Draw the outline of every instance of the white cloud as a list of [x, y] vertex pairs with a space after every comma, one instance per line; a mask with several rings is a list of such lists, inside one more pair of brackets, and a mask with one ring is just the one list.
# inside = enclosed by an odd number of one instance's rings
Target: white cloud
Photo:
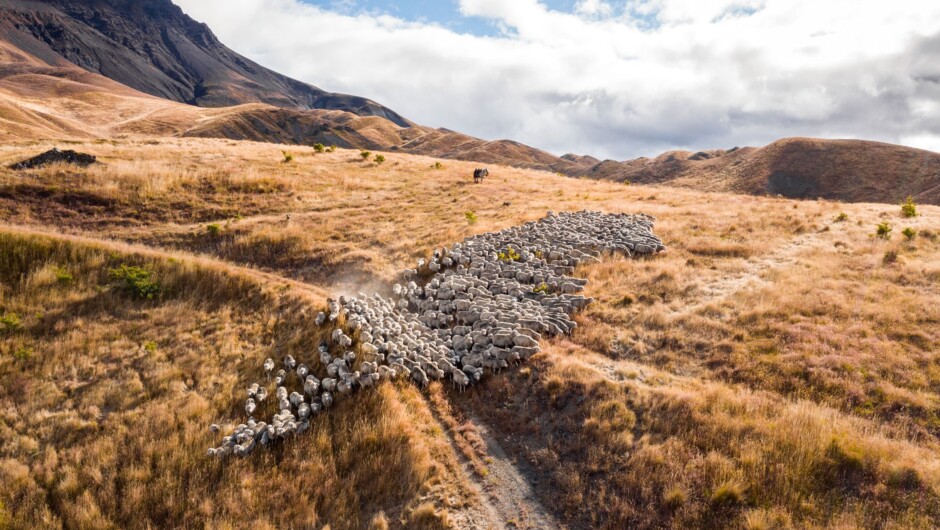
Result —
[[459, 0], [462, 14], [489, 18], [505, 30], [498, 38], [458, 34], [439, 26], [371, 15], [345, 16], [291, 0], [175, 0], [196, 19], [207, 22], [227, 45], [268, 67], [326, 89], [371, 97], [421, 124], [445, 127], [487, 138], [511, 138], [561, 154], [569, 151], [623, 159], [678, 148], [698, 149], [763, 144], [784, 136], [852, 137], [940, 146], [940, 63], [940, 2], [897, 0], [887, 4], [876, 0], [642, 0], [609, 2], [580, 0], [574, 13], [554, 12], [536, 0]]

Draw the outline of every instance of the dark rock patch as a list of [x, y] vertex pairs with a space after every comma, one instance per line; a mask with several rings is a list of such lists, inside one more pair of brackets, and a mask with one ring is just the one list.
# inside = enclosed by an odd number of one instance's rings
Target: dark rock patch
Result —
[[36, 156], [11, 165], [10, 168], [15, 170], [32, 169], [46, 166], [55, 163], [66, 163], [84, 167], [96, 163], [96, 157], [93, 155], [81, 153], [71, 150], [60, 150], [55, 148]]

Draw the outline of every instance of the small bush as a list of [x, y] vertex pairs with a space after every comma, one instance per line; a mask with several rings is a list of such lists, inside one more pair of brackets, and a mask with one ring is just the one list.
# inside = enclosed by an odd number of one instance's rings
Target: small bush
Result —
[[54, 271], [54, 275], [58, 284], [63, 285], [67, 285], [71, 283], [74, 278], [72, 274], [67, 271], [64, 267], [56, 267]]
[[683, 506], [687, 500], [687, 496], [684, 490], [678, 487], [674, 487], [664, 493], [663, 503], [664, 501], [665, 506], [672, 510], [675, 510]]
[[294, 156], [293, 154], [286, 151], [282, 151], [283, 157], [283, 163], [290, 163], [294, 160]]
[[521, 260], [521, 255], [510, 246], [508, 246], [506, 252], [498, 252], [498, 258], [502, 261], [508, 263], [515, 261]]
[[336, 147], [335, 145], [330, 145], [326, 150], [327, 153], [331, 153], [335, 152], [337, 148]]
[[370, 158], [371, 154], [371, 152], [367, 151], [361, 151], [360, 156], [361, 156], [363, 160], [367, 160]]
[[715, 506], [734, 506], [740, 504], [743, 500], [743, 493], [740, 485], [732, 481], [726, 481], [719, 486], [712, 494], [710, 498], [711, 503]]
[[151, 300], [160, 294], [160, 287], [158, 283], [152, 279], [153, 272], [140, 267], [123, 264], [119, 268], [109, 269], [109, 275], [116, 285], [132, 296], [143, 299]]
[[471, 210], [469, 210], [465, 212], [465, 217], [468, 223], [468, 224], [472, 225], [476, 223], [478, 219], [478, 218], [475, 212]]
[[0, 328], [5, 333], [11, 333], [22, 328], [22, 324], [19, 315], [16, 313], [8, 313], [0, 317]]
[[220, 225], [216, 223], [206, 225], [206, 229], [207, 233], [212, 237], [220, 237], [222, 229]]
[[156, 352], [158, 346], [157, 346], [156, 342], [152, 341], [148, 341], [143, 344], [144, 348], [147, 352], [152, 353]]
[[444, 168], [443, 167], [442, 163], [438, 161], [437, 163], [436, 161], [432, 167], [432, 168], [436, 170], [440, 170]]
[[917, 235], [917, 231], [910, 227], [906, 227], [902, 232], [902, 234], [908, 241], [912, 241]]
[[891, 236], [892, 228], [888, 222], [882, 222], [877, 225], [876, 233], [875, 236], [881, 239], [886, 240], [890, 240]]
[[848, 216], [846, 213], [842, 212], [843, 213], [838, 214], [834, 220], [834, 222], [840, 223], [848, 220]]
[[883, 257], [883, 264], [888, 265], [895, 263], [898, 259], [898, 252], [894, 250], [886, 251]]
[[22, 361], [27, 361], [33, 357], [34, 353], [34, 349], [30, 347], [25, 345], [21, 345], [14, 350], [13, 355], [15, 359]]
[[549, 292], [549, 288], [548, 284], [544, 282], [533, 288], [532, 292], [536, 294], [546, 294]]
[[377, 164], [381, 164], [385, 162], [386, 160], [384, 156], [380, 154], [375, 156], [374, 160]]
[[906, 200], [901, 206], [901, 212], [903, 217], [915, 217], [917, 214], [917, 206], [910, 195]]
[[317, 143], [313, 145], [313, 148], [316, 153], [324, 153], [326, 149], [323, 143]]

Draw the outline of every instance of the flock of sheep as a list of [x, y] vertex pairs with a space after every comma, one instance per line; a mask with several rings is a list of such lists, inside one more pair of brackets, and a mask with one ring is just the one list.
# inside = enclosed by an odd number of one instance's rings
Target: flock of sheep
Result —
[[[435, 380], [449, 379], [459, 390], [481, 380], [486, 369], [496, 372], [539, 353], [541, 337], [570, 333], [577, 326], [570, 316], [593, 301], [579, 294], [587, 281], [570, 276], [578, 264], [596, 262], [603, 253], [652, 254], [666, 249], [652, 231], [654, 218], [644, 215], [608, 214], [586, 211], [556, 214], [551, 212], [543, 219], [496, 232], [474, 236], [447, 249], [436, 250], [429, 260], [419, 260], [417, 268], [404, 271], [405, 285], [395, 285], [391, 299], [376, 295], [328, 301], [328, 311], [317, 314], [315, 324], [335, 326], [328, 340], [319, 345], [317, 355], [310, 355], [309, 366], [287, 355], [279, 368], [271, 358], [264, 361], [265, 383], [254, 383], [248, 388], [245, 410], [250, 419], [223, 438], [221, 446], [208, 450], [209, 455], [248, 455], [256, 448], [307, 430], [313, 417], [330, 408], [336, 399], [372, 386], [385, 379], [408, 378], [421, 386]], [[253, 419], [267, 398], [267, 386], [274, 387], [277, 412], [269, 423]]]

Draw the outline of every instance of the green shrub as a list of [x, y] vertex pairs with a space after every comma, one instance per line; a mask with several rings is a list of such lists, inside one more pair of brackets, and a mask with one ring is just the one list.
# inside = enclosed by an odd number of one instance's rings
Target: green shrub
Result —
[[886, 240], [890, 240], [891, 236], [892, 228], [888, 222], [882, 222], [877, 225], [876, 233], [875, 236], [881, 239]]
[[293, 154], [286, 151], [282, 151], [283, 157], [284, 155], [283, 163], [289, 163], [293, 161], [294, 160], [294, 156]]
[[67, 271], [64, 267], [56, 267], [54, 271], [55, 278], [57, 283], [61, 285], [67, 285], [71, 283], [74, 279], [72, 274]]
[[34, 352], [33, 348], [25, 345], [21, 345], [14, 350], [13, 355], [17, 360], [23, 361], [27, 361], [33, 357]]
[[321, 143], [317, 143], [313, 145], [313, 148], [316, 153], [323, 153], [325, 150], [325, 145]]
[[360, 156], [361, 156], [363, 160], [367, 160], [370, 158], [371, 154], [371, 152], [367, 151], [361, 151]]
[[848, 216], [846, 213], [842, 212], [834, 219], [834, 222], [841, 223], [839, 222], [844, 222], [848, 220]]
[[901, 210], [902, 216], [907, 217], [915, 217], [917, 214], [917, 210], [916, 205], [910, 195], [906, 200], [906, 202], [901, 205]]
[[906, 227], [902, 232], [902, 234], [908, 241], [912, 241], [917, 235], [917, 231], [910, 227]]
[[436, 170], [440, 170], [444, 168], [443, 167], [442, 163], [438, 161], [437, 163], [436, 161], [432, 167], [432, 168]]
[[335, 152], [337, 148], [336, 147], [335, 145], [330, 145], [326, 150], [327, 153], [331, 153]]
[[19, 315], [16, 313], [5, 313], [0, 319], [0, 328], [5, 333], [11, 333], [22, 328], [22, 324]]
[[549, 288], [548, 284], [543, 282], [544, 283], [541, 283], [537, 286], [533, 288], [532, 292], [536, 294], [546, 294], [549, 292]]
[[144, 348], [147, 352], [152, 353], [156, 352], [157, 348], [157, 346], [156, 342], [152, 341], [148, 341], [143, 344]]
[[502, 252], [498, 253], [498, 258], [502, 261], [507, 263], [520, 260], [522, 256], [517, 252], [509, 245], [506, 252]]
[[109, 269], [109, 277], [114, 281], [117, 286], [132, 296], [143, 299], [151, 300], [158, 296], [161, 288], [157, 282], [152, 279], [153, 272], [140, 267], [123, 264], [119, 268]]
[[478, 218], [475, 212], [471, 210], [469, 210], [465, 212], [465, 217], [469, 225], [470, 224], [471, 225], [477, 222]]
[[381, 164], [385, 162], [386, 160], [384, 156], [380, 154], [375, 156], [374, 160], [377, 164]]
[[206, 230], [208, 234], [212, 237], [220, 237], [222, 229], [220, 225], [216, 223], [211, 223], [206, 226]]

